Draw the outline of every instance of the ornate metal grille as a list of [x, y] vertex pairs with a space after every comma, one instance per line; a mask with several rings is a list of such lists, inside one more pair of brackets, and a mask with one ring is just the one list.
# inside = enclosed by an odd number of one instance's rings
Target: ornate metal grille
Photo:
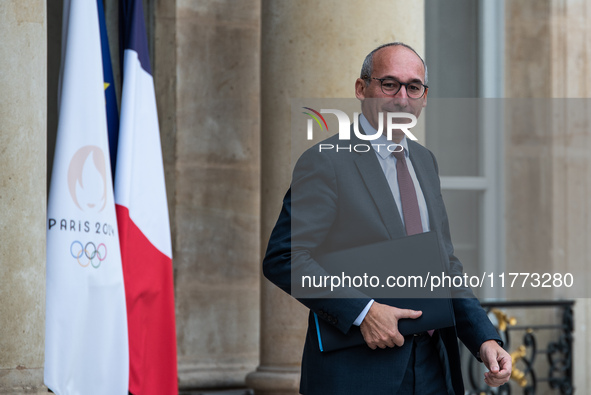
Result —
[[[513, 370], [510, 382], [498, 388], [489, 388], [482, 379], [483, 367], [473, 356], [468, 359], [467, 393], [472, 395], [502, 395], [514, 393], [520, 393], [530, 395], [544, 393], [556, 393], [569, 395], [573, 393], [572, 375], [573, 317], [573, 309], [574, 301], [570, 300], [560, 301], [489, 302], [483, 302], [482, 305], [489, 314], [496, 317], [498, 330], [505, 343], [504, 347], [511, 354], [513, 362]], [[556, 314], [555, 323], [548, 323], [524, 324], [520, 322], [506, 311], [518, 309], [522, 311], [534, 309], [554, 310]], [[461, 351], [470, 354], [465, 348]]]

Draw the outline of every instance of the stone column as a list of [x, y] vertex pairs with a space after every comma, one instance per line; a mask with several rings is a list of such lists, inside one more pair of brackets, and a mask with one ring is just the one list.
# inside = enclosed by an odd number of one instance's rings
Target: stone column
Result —
[[47, 77], [46, 4], [45, 0], [11, 0], [0, 2], [0, 35], [2, 42], [0, 50], [0, 84], [2, 91], [0, 98], [0, 260], [0, 394], [46, 393], [47, 389], [43, 385], [45, 293], [46, 195], [46, 90]]
[[[261, 120], [262, 124], [261, 165], [262, 169], [261, 244], [263, 254], [279, 212], [283, 196], [288, 188], [291, 177], [290, 146], [290, 98], [354, 98], [354, 83], [359, 74], [363, 60], [370, 51], [381, 44], [392, 41], [402, 41], [411, 45], [420, 53], [424, 53], [424, 14], [422, 2], [380, 0], [369, 3], [355, 0], [292, 1], [262, 0]], [[300, 365], [307, 321], [307, 309], [263, 278], [261, 285], [261, 327], [260, 364], [256, 371], [247, 376], [247, 385], [255, 390], [256, 394], [298, 394]]]
[[161, 0], [156, 2], [155, 51], [156, 79], [166, 175], [169, 198], [174, 200], [173, 217], [173, 259], [175, 282], [177, 337], [180, 386], [186, 388], [239, 387], [244, 385], [244, 378], [258, 363], [259, 295], [260, 125], [260, 0], [227, 1]]

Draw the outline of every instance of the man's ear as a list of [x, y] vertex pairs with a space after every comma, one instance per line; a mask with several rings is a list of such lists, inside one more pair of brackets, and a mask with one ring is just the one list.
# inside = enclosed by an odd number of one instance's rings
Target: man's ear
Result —
[[366, 81], [360, 78], [358, 78], [355, 83], [355, 95], [357, 99], [362, 100], [365, 98]]
[[423, 98], [423, 102], [422, 107], [425, 108], [427, 104], [427, 99], [428, 89], [430, 88], [426, 88]]

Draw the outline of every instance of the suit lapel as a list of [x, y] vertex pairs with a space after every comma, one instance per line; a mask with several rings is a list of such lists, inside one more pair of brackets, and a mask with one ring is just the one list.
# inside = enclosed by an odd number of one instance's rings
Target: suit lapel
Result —
[[[375, 156], [375, 152], [372, 150], [366, 153], [360, 153], [355, 160], [356, 165], [367, 188], [370, 193], [391, 238], [395, 238], [404, 237], [406, 234], [397, 206], [378, 160]], [[424, 162], [432, 158], [422, 158], [420, 150], [414, 147], [419, 144], [407, 139], [409, 150], [409, 157], [411, 161], [425, 199], [429, 216], [430, 230], [436, 230], [436, 221], [434, 221], [434, 211], [433, 206], [437, 197], [433, 194], [438, 189], [436, 185], [429, 181], [428, 173], [425, 167]], [[354, 136], [352, 131], [352, 143], [364, 143]], [[363, 134], [364, 132], [360, 126]]]
[[397, 238], [405, 236], [405, 231], [399, 213], [397, 206], [382, 170], [373, 150], [370, 152], [358, 155], [355, 161], [356, 165], [367, 188], [370, 193], [391, 238]]

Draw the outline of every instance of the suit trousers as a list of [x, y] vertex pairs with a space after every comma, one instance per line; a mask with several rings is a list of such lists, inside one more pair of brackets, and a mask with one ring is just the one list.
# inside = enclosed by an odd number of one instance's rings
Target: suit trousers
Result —
[[450, 383], [446, 379], [444, 363], [441, 359], [436, 345], [439, 336], [436, 331], [433, 336], [425, 333], [421, 335], [412, 337], [413, 344], [411, 353], [403, 380], [397, 394], [404, 395], [438, 395], [453, 394], [453, 389], [450, 388]]

